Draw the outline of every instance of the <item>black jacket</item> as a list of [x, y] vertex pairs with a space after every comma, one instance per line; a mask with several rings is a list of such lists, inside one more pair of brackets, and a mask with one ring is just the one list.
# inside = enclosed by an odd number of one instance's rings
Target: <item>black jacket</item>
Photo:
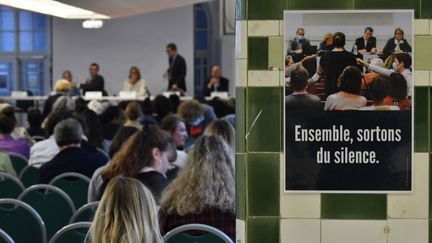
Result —
[[223, 92], [228, 92], [229, 81], [227, 78], [220, 76], [219, 86], [218, 86], [216, 90], [213, 84], [209, 89], [208, 86], [209, 82], [210, 83], [211, 78], [212, 77], [208, 78], [207, 83], [205, 86], [205, 96], [210, 96], [212, 91]]
[[[392, 54], [395, 50], [396, 45], [394, 42], [395, 38], [392, 38], [388, 40], [384, 48], [384, 54], [388, 54], [386, 55]], [[400, 44], [400, 49], [404, 52], [412, 52], [412, 48], [411, 47], [408, 43], [406, 39], [403, 39], [403, 43]]]
[[82, 84], [81, 87], [82, 91], [83, 89], [83, 94], [88, 91], [98, 91], [102, 92], [105, 97], [107, 94], [107, 93], [104, 88], [104, 80], [103, 76], [99, 75], [94, 76], [96, 77], [92, 77], [91, 81], [88, 83]]
[[169, 81], [168, 90], [170, 90], [173, 84], [177, 85], [180, 90], [186, 91], [186, 83], [185, 79], [186, 75], [186, 64], [185, 60], [182, 56], [177, 54], [174, 59], [174, 63], [171, 64], [171, 62], [172, 58], [169, 58], [169, 67], [168, 71], [169, 75]]
[[[367, 52], [370, 52], [372, 48], [376, 48], [376, 38], [372, 36], [367, 42], [366, 47], [365, 45], [363, 37], [361, 37], [357, 38], [354, 45], [356, 45], [358, 51], [364, 49], [366, 49]], [[354, 51], [354, 47], [353, 45], [352, 51]]]

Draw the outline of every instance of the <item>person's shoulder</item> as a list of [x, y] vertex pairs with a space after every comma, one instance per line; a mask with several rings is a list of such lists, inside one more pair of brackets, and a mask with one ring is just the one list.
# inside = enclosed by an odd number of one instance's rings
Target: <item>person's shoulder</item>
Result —
[[308, 97], [312, 100], [316, 102], [320, 102], [321, 101], [319, 97], [316, 95], [311, 94], [307, 94]]

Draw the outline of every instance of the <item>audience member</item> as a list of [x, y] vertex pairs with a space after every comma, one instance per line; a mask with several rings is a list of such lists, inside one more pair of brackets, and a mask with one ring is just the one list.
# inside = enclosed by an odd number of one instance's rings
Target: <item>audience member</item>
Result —
[[90, 178], [91, 178], [94, 171], [98, 168], [106, 164], [107, 158], [99, 153], [95, 152], [90, 152], [82, 148], [81, 147], [81, 142], [83, 135], [83, 130], [79, 122], [73, 118], [69, 118], [62, 121], [57, 124], [54, 130], [54, 134], [56, 142], [60, 149], [60, 152], [50, 161], [42, 165], [40, 169], [40, 176], [39, 183], [48, 184], [55, 176], [68, 172], [73, 172], [80, 173]]
[[310, 94], [306, 91], [308, 84], [309, 75], [307, 71], [303, 66], [299, 65], [298, 67], [291, 72], [290, 79], [290, 83], [293, 93], [287, 96], [285, 100], [285, 107], [286, 111], [298, 111], [313, 112], [321, 110], [320, 98], [318, 96]]
[[[108, 182], [116, 176], [121, 175], [136, 178], [149, 188], [158, 202], [162, 192], [167, 185], [168, 181], [165, 174], [170, 166], [169, 159], [172, 153], [171, 139], [169, 135], [157, 127], [155, 126], [145, 126], [142, 130], [137, 133], [135, 133], [115, 155], [105, 169], [101, 174], [103, 182], [102, 186], [94, 191], [95, 195], [94, 198], [99, 198]], [[94, 178], [95, 180], [99, 180], [98, 178]]]
[[177, 152], [177, 159], [172, 163], [180, 168], [184, 168], [187, 160], [187, 154], [183, 150], [185, 146], [188, 135], [187, 133], [186, 126], [183, 119], [176, 115], [167, 115], [163, 120], [160, 128], [167, 132], [171, 135], [173, 144], [176, 148]]
[[80, 90], [77, 86], [77, 85], [73, 80], [72, 73], [68, 70], [67, 70], [62, 73], [62, 78], [70, 82], [71, 86], [71, 87], [68, 93], [71, 96], [80, 96], [81, 94]]
[[384, 104], [387, 105], [392, 105], [397, 106], [402, 110], [407, 110], [411, 109], [412, 103], [411, 99], [407, 97], [407, 83], [403, 75], [399, 73], [395, 72], [391, 74], [390, 73], [389, 79], [390, 87], [389, 94], [384, 100]]
[[171, 103], [172, 113], [176, 114], [178, 109], [179, 104], [180, 106], [181, 101], [179, 96], [175, 94], [171, 94], [169, 97], [170, 103]]
[[327, 97], [325, 104], [324, 110], [357, 110], [362, 107], [366, 106], [367, 102], [366, 98], [360, 95], [361, 90], [362, 74], [358, 68], [354, 66], [347, 66], [343, 71], [339, 78], [338, 87], [340, 91]]
[[153, 107], [154, 117], [156, 121], [160, 124], [166, 115], [170, 114], [172, 112], [172, 108], [170, 100], [166, 97], [162, 95], [157, 95], [154, 99], [152, 103], [153, 103]]
[[352, 51], [356, 56], [359, 52], [360, 55], [364, 55], [368, 53], [370, 53], [374, 54], [377, 52], [376, 43], [376, 39], [373, 35], [373, 28], [371, 27], [366, 27], [364, 31], [364, 32], [363, 36], [356, 39], [354, 45], [352, 49]]
[[86, 110], [77, 116], [77, 117], [80, 122], [83, 129], [83, 132], [87, 139], [87, 144], [85, 145], [88, 145], [94, 148], [99, 148], [105, 150], [103, 151], [108, 151], [109, 145], [105, 140], [103, 134], [103, 130], [102, 125], [99, 118], [96, 114], [96, 113], [91, 110]]
[[224, 119], [218, 119], [209, 124], [205, 130], [204, 136], [205, 135], [210, 136], [212, 135], [221, 138], [230, 147], [231, 151], [234, 156], [235, 146], [235, 130], [234, 128], [228, 120]]
[[161, 207], [159, 215], [162, 232], [165, 233], [181, 225], [193, 223], [197, 223], [209, 225], [219, 229], [225, 233], [233, 240], [235, 239], [235, 175], [231, 153], [227, 145], [221, 139], [214, 136], [202, 136], [193, 147], [189, 154], [188, 161], [185, 168], [180, 172], [178, 176], [166, 189], [161, 200]]
[[334, 49], [331, 51], [323, 54], [320, 61], [320, 65], [323, 70], [323, 74], [326, 78], [325, 85], [325, 92], [327, 96], [336, 93], [338, 90], [337, 86], [338, 78], [344, 69], [348, 66], [356, 65], [356, 60], [354, 54], [345, 50], [345, 35], [340, 32], [336, 32], [333, 37], [334, 41]]
[[140, 104], [136, 101], [132, 101], [131, 103], [130, 101], [126, 108], [125, 113], [126, 123], [125, 121], [124, 126], [130, 126], [135, 127], [138, 129], [142, 129], [142, 125], [138, 120], [139, 118], [143, 116], [143, 112], [142, 112]]
[[105, 243], [113, 242], [136, 243], [164, 243], [159, 230], [159, 224], [157, 218], [157, 207], [150, 191], [138, 181], [136, 179], [118, 176], [112, 179], [108, 184], [96, 212], [90, 229], [91, 241]]
[[98, 64], [96, 63], [92, 63], [89, 68], [90, 78], [89, 76], [83, 85], [82, 83], [80, 87], [83, 91], [83, 95], [84, 94], [88, 91], [98, 91], [103, 93], [103, 95], [107, 95], [107, 93], [104, 88], [104, 78], [99, 73], [100, 69]]
[[88, 110], [87, 103], [82, 97], [77, 97], [75, 100], [75, 108], [74, 112], [77, 114], [80, 114], [86, 110]]
[[[368, 88], [372, 82], [373, 79], [379, 76], [380, 76], [380, 74], [376, 72], [368, 72], [370, 73], [366, 73], [363, 78], [364, 78], [364, 83], [362, 84], [362, 88], [368, 89]], [[384, 68], [384, 62], [379, 58], [374, 58], [370, 61], [371, 65], [373, 65], [378, 66]]]
[[332, 33], [328, 33], [324, 35], [324, 37], [323, 41], [321, 41], [318, 49], [319, 51], [326, 52], [331, 51], [333, 48], [333, 35]]
[[15, 170], [11, 162], [10, 158], [8, 154], [3, 152], [0, 152], [0, 172], [1, 172], [17, 177], [16, 171]]
[[46, 125], [44, 129], [47, 136], [47, 139], [41, 141], [34, 144], [30, 149], [30, 155], [29, 164], [41, 163], [45, 163], [51, 160], [58, 154], [60, 150], [55, 140], [54, 133], [54, 129], [57, 124], [65, 119], [73, 117], [72, 112], [68, 111], [58, 111], [50, 113], [46, 120]]
[[216, 65], [212, 67], [211, 72], [211, 76], [208, 78], [206, 87], [205, 88], [205, 96], [210, 96], [212, 92], [228, 92], [229, 86], [229, 80], [221, 75], [221, 67]]
[[383, 76], [379, 76], [374, 78], [369, 88], [369, 91], [374, 103], [371, 105], [360, 108], [360, 110], [367, 110], [371, 111], [378, 110], [382, 111], [389, 110], [399, 110], [399, 106], [389, 105], [385, 105], [384, 103], [384, 99], [388, 96], [390, 89], [390, 83], [387, 77]]
[[390, 76], [391, 73], [397, 72], [403, 75], [406, 81], [407, 85], [407, 96], [410, 97], [412, 96], [413, 86], [412, 81], [411, 64], [412, 62], [410, 54], [406, 53], [397, 53], [395, 57], [394, 61], [392, 65], [392, 69], [385, 69], [385, 68], [370, 64], [360, 59], [357, 59], [357, 63], [358, 63], [368, 68], [369, 71], [377, 72], [378, 73], [385, 76]]
[[140, 130], [133, 126], [124, 126], [119, 129], [113, 139], [109, 149], [109, 156], [110, 158], [114, 158], [115, 154], [122, 148], [123, 144], [125, 144], [130, 137], [138, 131]]
[[406, 52], [410, 52], [413, 50], [412, 49], [408, 42], [404, 37], [404, 31], [400, 28], [396, 28], [394, 32], [394, 37], [388, 40], [383, 50], [384, 54], [388, 55], [396, 53]]
[[104, 138], [107, 140], [112, 141], [117, 131], [121, 128], [123, 123], [124, 123], [124, 114], [120, 107], [118, 106], [108, 106], [100, 116], [100, 120], [101, 120]]
[[186, 92], [186, 83], [185, 79], [186, 75], [186, 62], [184, 58], [180, 55], [179, 55], [177, 51], [177, 46], [173, 43], [171, 43], [166, 46], [166, 51], [169, 58], [169, 67], [167, 71], [168, 79], [169, 83], [168, 84], [168, 90], [171, 91], [181, 91]]
[[188, 133], [188, 138], [185, 147], [186, 149], [193, 144], [193, 142], [203, 134], [205, 129], [209, 123], [210, 123], [217, 118], [215, 116], [214, 119], [205, 116], [203, 105], [196, 100], [192, 100], [188, 101], [185, 101], [180, 105], [178, 110], [178, 114], [185, 122]]
[[44, 137], [45, 137], [45, 133], [41, 126], [43, 118], [42, 119], [42, 114], [38, 108], [34, 107], [27, 109], [27, 121], [29, 125], [29, 127], [27, 129], [28, 134], [33, 137], [35, 136]]
[[15, 128], [16, 124], [15, 111], [13, 107], [9, 105], [1, 110], [0, 115], [0, 150], [6, 152], [18, 154], [28, 159], [29, 157], [29, 146], [28, 142], [23, 139], [18, 139], [13, 137], [12, 134]]
[[141, 74], [139, 69], [135, 66], [132, 66], [129, 71], [129, 75], [128, 79], [123, 82], [123, 91], [133, 91], [135, 92], [137, 96], [144, 96], [145, 94], [145, 80], [141, 78]]
[[67, 80], [63, 79], [59, 79], [56, 83], [54, 87], [54, 94], [50, 95], [45, 102], [42, 114], [43, 114], [43, 118], [46, 118], [52, 110], [53, 108], [54, 103], [61, 97], [67, 95], [70, 90], [72, 87], [71, 83]]

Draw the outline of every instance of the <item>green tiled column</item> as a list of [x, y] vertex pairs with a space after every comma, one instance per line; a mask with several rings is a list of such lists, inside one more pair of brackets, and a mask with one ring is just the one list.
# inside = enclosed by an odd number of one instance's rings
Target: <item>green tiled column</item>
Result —
[[[344, 234], [354, 228], [355, 237], [365, 236], [365, 242], [392, 242], [399, 237], [408, 237], [396, 242], [430, 242], [428, 233], [432, 218], [432, 182], [429, 178], [432, 168], [429, 164], [429, 155], [432, 151], [430, 122], [432, 118], [432, 105], [430, 80], [432, 76], [432, 21], [432, 1], [427, 0], [348, 0], [323, 1], [319, 0], [238, 0], [236, 12], [236, 92], [237, 98], [236, 163], [237, 219], [241, 221], [245, 229], [239, 242], [291, 243], [296, 242], [326, 242], [339, 243], [351, 241], [342, 237], [334, 237], [334, 234]], [[284, 194], [283, 189], [282, 157], [283, 131], [282, 117], [283, 95], [283, 45], [284, 41], [283, 24], [283, 10], [352, 9], [411, 9], [415, 9], [415, 18], [423, 18], [415, 22], [415, 64], [414, 81], [415, 85], [414, 158], [414, 192], [410, 194], [355, 194]], [[408, 238], [414, 236], [424, 240]], [[396, 227], [407, 224], [400, 229]]]

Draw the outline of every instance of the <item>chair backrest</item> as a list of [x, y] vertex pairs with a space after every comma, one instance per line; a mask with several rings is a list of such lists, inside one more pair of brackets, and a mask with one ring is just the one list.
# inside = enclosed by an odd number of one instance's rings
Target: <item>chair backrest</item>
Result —
[[90, 179], [82, 174], [71, 172], [67, 172], [69, 173], [64, 173], [53, 178], [49, 184], [57, 187], [61, 189], [68, 194], [73, 201], [77, 209], [87, 203], [88, 188], [90, 183]]
[[109, 155], [106, 151], [98, 147], [96, 149], [98, 153], [99, 153], [106, 157], [107, 160], [110, 160]]
[[[168, 232], [163, 238], [165, 243], [188, 243], [192, 242], [197, 243], [234, 243], [225, 233], [218, 229], [208, 225], [200, 224], [187, 224], [178, 227]], [[190, 235], [184, 232], [188, 231], [202, 231], [207, 233], [201, 235]]]
[[25, 189], [23, 185], [19, 180], [19, 179], [11, 175], [1, 172], [0, 173], [0, 199], [3, 198], [17, 198], [21, 192]]
[[48, 239], [56, 233], [59, 229], [68, 224], [70, 217], [75, 213], [75, 207], [73, 202], [69, 196], [64, 192], [62, 190], [51, 185], [39, 184], [41, 185], [34, 185], [28, 188], [22, 192], [18, 199], [28, 204], [34, 208], [39, 214], [42, 218], [45, 224], [47, 233]]
[[99, 201], [95, 201], [97, 202], [93, 202], [86, 204], [77, 210], [70, 219], [69, 221], [69, 225], [70, 224], [77, 222], [92, 222], [96, 211], [98, 206], [99, 206]]
[[23, 168], [28, 165], [28, 159], [23, 156], [22, 155], [10, 152], [7, 152], [7, 153], [9, 156], [12, 164], [17, 174], [18, 176]]
[[14, 243], [14, 241], [6, 232], [1, 229], [0, 230], [0, 238], [1, 242], [12, 243]]
[[79, 223], [74, 223], [66, 226], [61, 229], [53, 236], [49, 242], [50, 243], [69, 243], [84, 242], [85, 239], [89, 229], [90, 229], [91, 223], [92, 222], [77, 222]]
[[5, 231], [17, 242], [47, 243], [47, 238], [46, 231], [44, 223], [40, 216], [32, 207], [25, 203], [15, 199], [0, 199], [0, 227]]
[[25, 166], [19, 174], [19, 178], [25, 187], [29, 187], [38, 183], [40, 174], [40, 167], [45, 163], [40, 162], [39, 163], [35, 163]]

